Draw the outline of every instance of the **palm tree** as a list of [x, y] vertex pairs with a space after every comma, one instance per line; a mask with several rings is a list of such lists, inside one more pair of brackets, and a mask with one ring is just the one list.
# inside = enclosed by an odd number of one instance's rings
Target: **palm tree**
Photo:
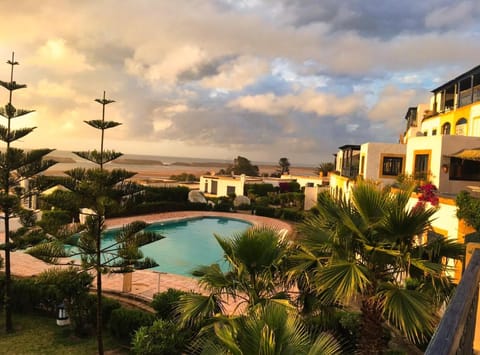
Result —
[[[297, 309], [291, 303], [293, 281], [287, 278], [286, 269], [291, 245], [286, 236], [282, 236], [278, 230], [264, 226], [253, 227], [242, 233], [234, 235], [230, 238], [215, 237], [223, 250], [225, 259], [230, 267], [225, 273], [218, 264], [200, 267], [195, 272], [200, 278], [200, 283], [209, 293], [208, 295], [190, 294], [182, 296], [177, 306], [180, 326], [201, 327], [199, 335], [193, 345], [192, 351], [204, 354], [218, 353], [225, 354], [249, 354], [258, 353], [281, 354], [338, 354], [340, 347], [332, 336], [326, 333], [312, 334], [303, 323]], [[238, 316], [226, 314], [225, 301], [232, 299], [237, 303], [237, 307], [243, 306], [242, 315]]]
[[435, 212], [434, 208], [408, 208], [408, 201], [413, 188], [393, 193], [388, 189], [380, 189], [372, 182], [360, 182], [352, 189], [351, 200], [336, 199], [327, 193], [320, 194], [318, 203], [319, 215], [309, 218], [301, 228], [302, 234], [294, 260], [296, 264], [291, 270], [291, 274], [301, 281], [299, 289], [315, 295], [323, 303], [347, 306], [355, 302], [360, 306], [361, 315], [360, 339], [356, 350], [362, 354], [378, 354], [388, 345], [382, 335], [385, 321], [397, 328], [412, 342], [422, 342], [432, 333], [437, 319], [436, 312], [451, 290], [450, 280], [446, 276], [447, 268], [441, 256], [460, 259], [463, 254], [463, 247], [445, 239], [423, 242], [419, 239], [430, 227], [430, 220]]
[[287, 242], [285, 238], [281, 238], [278, 230], [263, 226], [261, 227], [252, 227], [244, 232], [234, 235], [230, 238], [224, 238], [214, 235], [224, 252], [224, 258], [230, 269], [224, 273], [219, 264], [198, 267], [193, 273], [200, 276], [199, 283], [211, 294], [207, 295], [192, 294], [184, 296], [180, 305], [181, 323], [193, 322], [198, 323], [213, 316], [217, 313], [224, 313], [227, 298], [231, 298], [240, 305], [249, 308], [273, 298], [284, 297], [288, 290], [288, 285], [283, 275], [282, 269], [286, 259], [287, 247]]
[[335, 166], [333, 163], [329, 162], [322, 162], [314, 169], [314, 173], [317, 175], [321, 174], [322, 172], [323, 176], [327, 176], [329, 172], [331, 172], [335, 170]]
[[265, 304], [259, 304], [252, 308], [248, 314], [233, 318], [217, 317], [217, 321], [195, 341], [192, 347], [192, 352], [201, 352], [201, 354], [236, 354], [240, 355], [255, 354], [316, 354], [341, 354], [341, 346], [331, 334], [325, 333], [311, 335], [295, 310], [270, 301]]

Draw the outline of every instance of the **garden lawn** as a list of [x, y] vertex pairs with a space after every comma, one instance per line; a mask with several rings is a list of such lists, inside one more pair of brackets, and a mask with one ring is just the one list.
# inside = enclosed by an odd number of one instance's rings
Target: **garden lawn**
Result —
[[[81, 355], [96, 354], [97, 345], [95, 336], [83, 338], [76, 337], [69, 327], [60, 327], [56, 325], [56, 320], [48, 317], [36, 315], [14, 314], [13, 321], [15, 332], [11, 334], [5, 334], [5, 324], [4, 313], [0, 311], [0, 354], [12, 354], [17, 355], [36, 354], [56, 354]], [[104, 333], [104, 348], [106, 354], [124, 355], [129, 353], [126, 349], [122, 349], [120, 345], [113, 339]]]

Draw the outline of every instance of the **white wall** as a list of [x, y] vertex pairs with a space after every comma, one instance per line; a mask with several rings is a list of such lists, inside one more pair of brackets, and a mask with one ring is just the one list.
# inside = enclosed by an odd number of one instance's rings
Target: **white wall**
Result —
[[405, 161], [406, 145], [398, 143], [384, 143], [370, 142], [361, 145], [360, 156], [361, 154], [360, 165], [362, 160], [362, 156], [364, 156], [365, 161], [363, 169], [363, 174], [364, 179], [369, 179], [381, 182], [383, 184], [392, 184], [396, 179], [396, 177], [381, 177], [382, 161], [382, 156], [403, 156], [403, 169], [405, 169]]
[[[227, 189], [231, 186], [235, 188], [235, 196], [244, 195], [244, 187], [246, 180], [246, 176], [242, 174], [243, 175], [230, 177], [228, 176], [200, 176], [200, 191], [205, 193], [210, 194], [212, 190], [212, 182], [215, 181], [217, 182], [217, 191], [215, 195], [219, 197], [224, 196], [228, 196]], [[207, 188], [205, 191], [205, 184], [207, 184]]]
[[436, 135], [440, 135], [441, 133], [440, 120], [440, 116], [436, 116], [428, 119], [426, 121], [422, 122], [421, 127], [418, 131], [422, 133], [426, 131], [428, 136], [433, 136], [432, 131], [436, 129]]
[[466, 181], [450, 181], [449, 174], [442, 171], [442, 165], [445, 164], [449, 165], [450, 159], [448, 156], [457, 152], [463, 149], [474, 148], [480, 147], [480, 137], [457, 136], [453, 135], [448, 135], [444, 136], [413, 137], [409, 139], [407, 146], [406, 171], [407, 174], [413, 174], [414, 168], [414, 151], [431, 150], [430, 162], [431, 180], [437, 187], [441, 193], [454, 194], [467, 189], [467, 186], [474, 185], [478, 185], [478, 182]]
[[293, 180], [297, 182], [300, 186], [300, 187], [304, 187], [309, 184], [311, 184], [314, 186], [322, 186], [323, 184], [323, 177], [317, 176], [307, 176], [287, 175], [282, 175], [281, 178], [283, 180]]

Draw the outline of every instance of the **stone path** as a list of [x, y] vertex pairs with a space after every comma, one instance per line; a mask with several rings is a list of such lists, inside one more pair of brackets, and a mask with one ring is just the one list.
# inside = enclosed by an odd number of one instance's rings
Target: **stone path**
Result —
[[[128, 294], [129, 297], [138, 298], [145, 300], [151, 300], [155, 293], [166, 291], [168, 288], [172, 288], [187, 291], [203, 292], [196, 279], [179, 275], [165, 273], [147, 270], [138, 270], [133, 273], [131, 290]], [[240, 213], [230, 213], [199, 211], [180, 211], [121, 218], [110, 219], [105, 222], [108, 227], [118, 227], [136, 220], [142, 220], [148, 222], [165, 221], [169, 221], [191, 217], [212, 216], [235, 218], [248, 221], [256, 225], [265, 225], [291, 232], [293, 230], [290, 224], [279, 220], [248, 214]], [[22, 252], [19, 251], [11, 253], [11, 270], [13, 275], [21, 277], [28, 277], [36, 275], [46, 270], [55, 266], [44, 262]], [[103, 290], [110, 291], [121, 294], [123, 290], [123, 274], [109, 274], [102, 277]], [[4, 240], [4, 236], [0, 234], [0, 240]], [[3, 250], [0, 255], [3, 257]]]

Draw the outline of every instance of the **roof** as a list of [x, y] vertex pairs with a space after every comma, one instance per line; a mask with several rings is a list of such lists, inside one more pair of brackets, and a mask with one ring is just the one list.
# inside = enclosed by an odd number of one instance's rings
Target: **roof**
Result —
[[451, 155], [448, 156], [461, 159], [468, 160], [480, 161], [480, 148], [477, 148], [473, 149], [465, 149], [461, 150], [458, 152]]
[[337, 149], [344, 150], [349, 149], [356, 150], [360, 150], [360, 145], [344, 145], [342, 146]]
[[451, 85], [453, 83], [458, 81], [464, 77], [466, 77], [473, 74], [477, 74], [480, 73], [480, 65], [477, 66], [463, 73], [451, 80], [432, 90], [431, 91], [432, 93], [440, 90]]
[[49, 195], [57, 191], [71, 191], [71, 190], [62, 185], [58, 184], [48, 189], [43, 191], [42, 194], [45, 195]]

